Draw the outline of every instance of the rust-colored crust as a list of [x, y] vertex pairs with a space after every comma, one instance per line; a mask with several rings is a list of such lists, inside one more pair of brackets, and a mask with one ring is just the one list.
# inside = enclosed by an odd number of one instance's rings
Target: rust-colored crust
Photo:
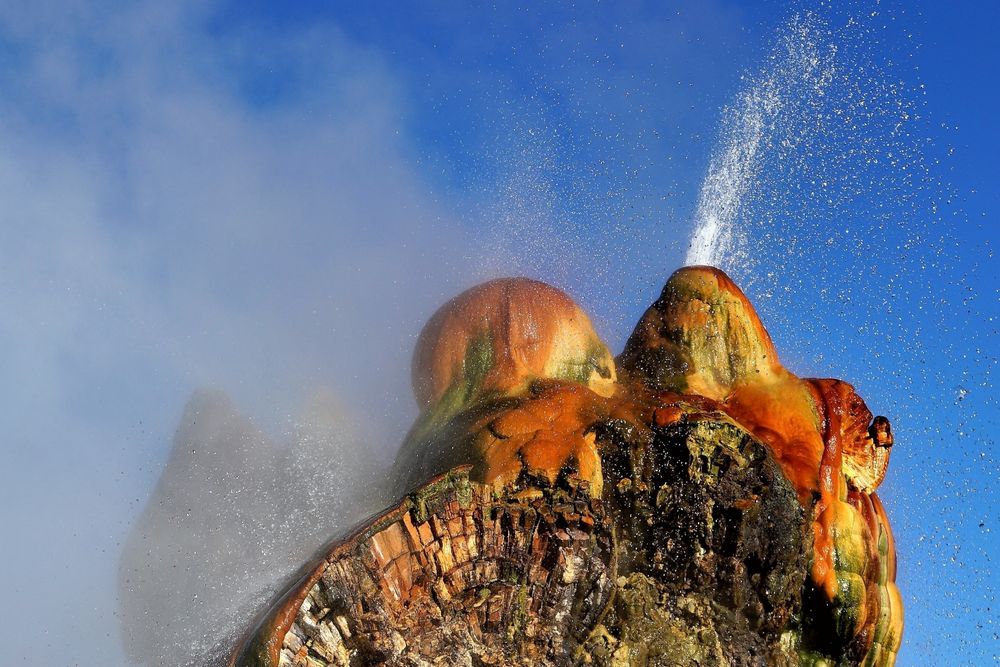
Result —
[[[523, 389], [530, 380], [557, 376], [560, 364], [584, 360], [594, 347], [604, 347], [584, 311], [565, 293], [544, 283], [526, 278], [494, 280], [467, 290], [440, 308], [422, 330], [415, 347], [412, 378], [415, 396], [422, 409], [429, 408], [442, 399], [449, 390], [463, 382], [469, 382], [469, 375], [481, 374], [475, 391], [483, 396], [492, 393], [504, 394]], [[606, 371], [605, 380], [613, 381], [613, 363]], [[469, 368], [475, 364], [483, 364], [482, 370]], [[610, 364], [611, 359], [605, 348], [604, 355]]]
[[320, 577], [328, 564], [327, 559], [321, 559], [318, 564], [314, 564], [311, 571], [299, 580], [273, 604], [255, 626], [253, 631], [242, 640], [228, 663], [229, 667], [240, 665], [256, 664], [262, 667], [269, 667], [278, 665], [281, 643], [310, 589]]
[[[491, 490], [494, 498], [528, 502], [554, 487], [579, 489], [595, 499], [607, 492], [604, 465], [610, 446], [624, 447], [656, 430], [704, 418], [733, 421], [766, 445], [811, 523], [810, 585], [821, 593], [831, 624], [849, 635], [851, 658], [877, 665], [891, 665], [902, 634], [902, 605], [895, 584], [895, 546], [885, 511], [875, 492], [885, 475], [893, 439], [888, 419], [875, 417], [851, 385], [840, 380], [799, 378], [781, 364], [771, 339], [748, 299], [724, 272], [710, 267], [685, 267], [671, 277], [657, 301], [646, 311], [615, 364], [581, 309], [565, 293], [527, 278], [492, 281], [461, 294], [436, 313], [421, 334], [414, 357], [414, 389], [423, 412], [397, 459], [396, 470], [440, 471], [463, 462], [469, 480]], [[277, 667], [276, 637], [285, 637], [321, 572], [362, 536], [366, 539], [412, 510], [414, 500], [408, 499], [353, 536], [337, 543], [271, 612], [253, 639], [243, 651], [264, 651], [262, 667]], [[600, 430], [619, 429], [622, 437], [600, 440]], [[399, 587], [413, 583], [401, 573]]]

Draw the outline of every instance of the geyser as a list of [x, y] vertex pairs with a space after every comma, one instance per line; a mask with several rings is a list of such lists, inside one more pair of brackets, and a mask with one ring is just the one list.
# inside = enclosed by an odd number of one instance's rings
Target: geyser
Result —
[[748, 77], [733, 102], [722, 110], [718, 141], [700, 190], [694, 215], [694, 228], [684, 263], [691, 266], [708, 265], [727, 268], [736, 266], [744, 256], [747, 240], [739, 225], [741, 212], [752, 189], [760, 185], [759, 176], [765, 153], [781, 148], [790, 149], [816, 130], [810, 124], [816, 111], [811, 111], [824, 96], [833, 79], [835, 49], [825, 48], [817, 34], [820, 21], [815, 14], [793, 15], [779, 33], [774, 47], [761, 70]]
[[494, 281], [457, 297], [433, 317], [418, 342], [414, 382], [423, 412], [396, 460], [397, 480], [419, 480], [416, 486], [401, 485], [402, 502], [321, 551], [258, 622], [234, 654], [231, 665], [491, 664], [496, 665], [893, 665], [902, 635], [902, 605], [895, 583], [895, 553], [889, 522], [875, 492], [885, 472], [892, 440], [888, 419], [874, 416], [850, 385], [838, 380], [800, 379], [780, 363], [775, 347], [748, 299], [722, 270], [689, 266], [676, 272], [640, 321], [620, 357], [613, 361], [584, 314], [563, 292], [525, 278]]

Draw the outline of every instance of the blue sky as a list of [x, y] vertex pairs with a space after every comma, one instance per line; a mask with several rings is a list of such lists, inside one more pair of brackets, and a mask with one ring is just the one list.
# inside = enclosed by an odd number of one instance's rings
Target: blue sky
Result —
[[[994, 385], [998, 353], [998, 128], [993, 121], [997, 9], [986, 3], [806, 3], [711, 2], [494, 5], [480, 10], [463, 3], [264, 3], [56, 3], [0, 8], [0, 298], [6, 315], [0, 326], [0, 416], [2, 519], [15, 546], [3, 551], [0, 581], [0, 640], [19, 663], [130, 664], [122, 644], [118, 584], [119, 553], [170, 456], [186, 402], [200, 387], [218, 389], [273, 448], [292, 447], [317, 395], [354, 435], [325, 461], [335, 485], [357, 486], [355, 460], [385, 463], [414, 414], [407, 366], [414, 336], [437, 305], [468, 285], [499, 275], [528, 274], [565, 288], [585, 306], [616, 350], [668, 275], [683, 262], [698, 192], [736, 99], [774, 64], [768, 58], [793, 13], [813, 12], [820, 27], [814, 42], [833, 64], [828, 88], [778, 121], [739, 220], [747, 255], [726, 265], [756, 303], [788, 366], [803, 375], [841, 377], [857, 385], [873, 410], [890, 416], [899, 442], [882, 494], [896, 528], [907, 625], [900, 665], [985, 664], [1000, 652], [993, 554], [1000, 541]], [[320, 540], [338, 522], [315, 527]]]

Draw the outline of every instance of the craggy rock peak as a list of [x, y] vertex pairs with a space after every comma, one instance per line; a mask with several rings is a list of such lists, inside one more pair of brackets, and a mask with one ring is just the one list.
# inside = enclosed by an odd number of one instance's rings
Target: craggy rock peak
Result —
[[710, 267], [687, 267], [675, 273], [639, 323], [616, 364], [584, 314], [563, 292], [526, 278], [493, 281], [462, 294], [435, 314], [419, 339], [412, 372], [421, 414], [399, 452], [395, 472], [401, 491], [410, 491], [398, 505], [322, 551], [266, 614], [234, 655], [232, 665], [631, 665], [892, 665], [901, 640], [903, 611], [895, 580], [895, 551], [887, 517], [875, 491], [885, 474], [892, 438], [889, 421], [873, 415], [849, 384], [836, 380], [798, 378], [783, 366], [752, 305], [725, 273]]

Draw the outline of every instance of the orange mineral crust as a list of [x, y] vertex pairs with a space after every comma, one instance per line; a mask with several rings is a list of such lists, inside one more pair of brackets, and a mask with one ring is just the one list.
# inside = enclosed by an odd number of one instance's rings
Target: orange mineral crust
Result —
[[653, 388], [711, 397], [736, 421], [767, 444], [813, 517], [813, 560], [810, 577], [831, 602], [839, 621], [852, 625], [859, 655], [894, 655], [901, 637], [902, 609], [895, 583], [895, 556], [889, 524], [874, 492], [884, 477], [893, 440], [888, 419], [875, 418], [850, 384], [835, 379], [800, 379], [781, 365], [771, 340], [748, 299], [722, 271], [711, 267], [687, 267], [673, 274], [658, 300], [647, 310], [618, 360], [620, 374]]
[[493, 280], [466, 291], [443, 306], [428, 322], [417, 341], [413, 362], [413, 388], [421, 408], [431, 407], [450, 392], [461, 391], [466, 400], [475, 394], [508, 393], [524, 390], [530, 380], [540, 378], [565, 378], [583, 381], [600, 394], [610, 391], [615, 379], [611, 355], [595, 333], [588, 317], [566, 294], [546, 284], [526, 278]]
[[[674, 634], [676, 600], [698, 591], [712, 599], [699, 623], [723, 608], [722, 634], [744, 654], [734, 661], [691, 645], [691, 664], [753, 664], [747, 656], [768, 656], [768, 664], [892, 665], [901, 640], [903, 609], [895, 579], [895, 551], [888, 519], [875, 492], [885, 475], [893, 436], [888, 419], [874, 416], [851, 385], [836, 379], [801, 379], [782, 365], [771, 339], [749, 300], [726, 274], [712, 267], [687, 267], [674, 272], [615, 360], [581, 308], [561, 290], [527, 278], [494, 280], [464, 292], [437, 310], [417, 339], [411, 379], [421, 412], [400, 449], [393, 471], [399, 492], [416, 490], [409, 520], [427, 521], [425, 502], [443, 491], [434, 476], [460, 469], [467, 480], [453, 490], [460, 499], [474, 498], [467, 527], [452, 508], [406, 540], [390, 540], [364, 561], [392, 598], [404, 588], [408, 622], [437, 638], [420, 609], [459, 604], [480, 639], [502, 630], [507, 651], [525, 622], [534, 623], [542, 607], [521, 608], [506, 576], [528, 562], [456, 567], [455, 537], [477, 533], [467, 550], [498, 549], [510, 539], [543, 548], [531, 532], [544, 524], [556, 540], [527, 576], [540, 587], [557, 570], [562, 584], [572, 583], [589, 557], [571, 550], [596, 545], [588, 533], [607, 510], [607, 567], [595, 588], [623, 607], [608, 608], [576, 639], [594, 665], [648, 664], [647, 649], [669, 656], [682, 649], [650, 646]], [[355, 560], [333, 565], [338, 575], [302, 583], [323, 593], [286, 597], [251, 648], [266, 657], [263, 666], [328, 654], [319, 664], [352, 664], [355, 647], [347, 625], [322, 640], [309, 634]], [[483, 664], [565, 664], [558, 647], [522, 638], [526, 662], [488, 662]], [[412, 639], [368, 617], [376, 636], [392, 636], [388, 656]], [[591, 606], [551, 607], [554, 618], [573, 619]], [[608, 623], [633, 623], [632, 630], [611, 638]], [[627, 648], [630, 634], [651, 623], [634, 649]], [[460, 603], [447, 591], [467, 589], [469, 598]], [[491, 528], [501, 505], [510, 516]], [[293, 609], [301, 620], [288, 625]], [[367, 596], [354, 601], [364, 611]]]
[[476, 445], [482, 454], [483, 464], [482, 476], [485, 482], [499, 488], [511, 485], [524, 473], [554, 485], [563, 471], [570, 471], [589, 484], [594, 495], [600, 495], [602, 486], [601, 463], [594, 432], [588, 432], [588, 427], [608, 412], [605, 402], [584, 387], [567, 383], [547, 383], [537, 388], [534, 398], [511, 410], [502, 413], [483, 430]]

